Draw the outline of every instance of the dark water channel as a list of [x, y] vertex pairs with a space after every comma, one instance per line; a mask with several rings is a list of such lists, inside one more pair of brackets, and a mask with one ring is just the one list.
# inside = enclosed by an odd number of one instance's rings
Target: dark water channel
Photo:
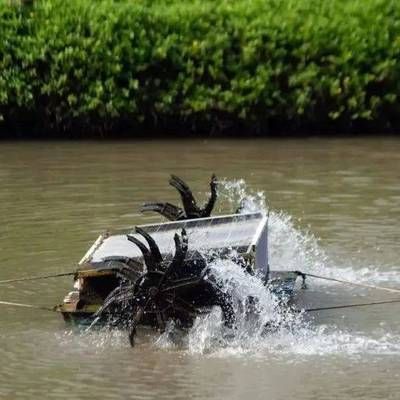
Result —
[[[400, 287], [400, 139], [378, 138], [342, 139], [210, 141], [84, 142], [0, 143], [0, 280], [29, 275], [54, 273], [71, 270], [97, 236], [106, 229], [127, 229], [138, 223], [157, 221], [155, 217], [138, 214], [139, 207], [145, 200], [165, 200], [176, 203], [176, 194], [167, 184], [169, 172], [182, 175], [205, 200], [209, 175], [213, 172], [227, 181], [217, 212], [231, 212], [244, 193], [257, 197], [257, 192], [263, 191], [272, 210], [270, 251], [272, 267], [293, 268], [373, 285]], [[145, 331], [135, 349], [129, 348], [125, 335], [101, 333], [85, 336], [72, 332], [57, 314], [0, 306], [0, 399], [129, 399], [289, 399], [400, 399], [400, 303], [366, 308], [321, 312], [305, 319], [305, 325], [261, 339], [248, 337], [223, 346], [210, 342], [214, 329], [205, 322], [182, 346], [166, 342]], [[308, 290], [298, 294], [297, 303], [315, 306], [394, 298], [395, 294], [310, 280]], [[71, 278], [0, 285], [0, 300], [46, 305], [56, 305], [71, 288]]]

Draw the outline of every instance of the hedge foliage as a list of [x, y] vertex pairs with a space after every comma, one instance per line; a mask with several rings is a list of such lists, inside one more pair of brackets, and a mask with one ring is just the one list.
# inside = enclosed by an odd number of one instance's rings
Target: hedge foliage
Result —
[[11, 5], [9, 0], [0, 0], [0, 116], [3, 126], [14, 127], [23, 125], [54, 134], [62, 132], [95, 133], [113, 132], [118, 127], [139, 127], [130, 131], [133, 136], [144, 126], [165, 129], [182, 126], [212, 131], [241, 127], [260, 133], [267, 133], [280, 127], [291, 129], [346, 129], [356, 126], [396, 129], [400, 127], [400, 0], [96, 0], [35, 0], [32, 6]]

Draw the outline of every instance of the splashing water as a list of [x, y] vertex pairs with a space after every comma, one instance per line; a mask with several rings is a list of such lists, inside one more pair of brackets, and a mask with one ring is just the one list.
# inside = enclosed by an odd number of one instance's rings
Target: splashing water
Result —
[[226, 201], [231, 205], [235, 205], [240, 204], [240, 212], [244, 213], [251, 212], [261, 212], [265, 214], [269, 213], [268, 230], [269, 228], [269, 259], [273, 269], [286, 270], [301, 270], [317, 272], [327, 272], [329, 269], [329, 259], [320, 247], [316, 238], [309, 232], [305, 232], [297, 229], [291, 216], [282, 211], [275, 211], [270, 209], [264, 192], [255, 192], [247, 188], [246, 182], [242, 179], [235, 181], [221, 181], [221, 198]]
[[[281, 270], [296, 270], [363, 283], [377, 284], [381, 283], [390, 284], [400, 283], [400, 275], [398, 271], [388, 270], [383, 270], [377, 266], [370, 265], [366, 266], [343, 265], [343, 261], [331, 259], [320, 245], [319, 240], [309, 229], [298, 228], [298, 223], [292, 217], [282, 210], [274, 210], [270, 209], [265, 193], [261, 191], [255, 191], [249, 188], [243, 179], [228, 181], [223, 179], [220, 184], [220, 193], [221, 203], [225, 202], [229, 204], [232, 212], [236, 211], [240, 204], [240, 212], [261, 212], [265, 214], [269, 213], [268, 227], [269, 231], [269, 258], [272, 269]], [[327, 286], [333, 285], [331, 283], [318, 281], [316, 285]]]
[[[209, 314], [198, 317], [186, 338], [185, 345], [189, 353], [218, 356], [250, 354], [254, 356], [298, 354], [304, 356], [317, 355], [327, 355], [396, 354], [400, 353], [400, 334], [386, 332], [378, 329], [367, 334], [339, 327], [335, 324], [316, 324], [301, 313], [294, 313], [290, 310], [281, 308], [275, 295], [268, 291], [259, 279], [246, 273], [233, 262], [221, 259], [214, 262], [210, 267], [211, 273], [223, 288], [234, 300], [234, 308], [236, 323], [235, 329], [227, 329], [222, 322], [221, 312], [217, 307]], [[233, 212], [237, 211], [237, 204], [240, 204], [239, 212], [257, 212], [269, 213], [269, 259], [272, 270], [296, 270], [360, 282], [375, 283], [392, 279], [394, 275], [393, 271], [382, 272], [375, 268], [361, 268], [345, 267], [336, 265], [321, 248], [318, 240], [311, 232], [298, 229], [291, 216], [282, 211], [268, 210], [266, 198], [264, 192], [255, 192], [248, 189], [244, 180], [220, 182], [221, 198], [231, 206]], [[249, 297], [256, 299], [256, 310], [252, 314], [246, 313]], [[271, 321], [277, 322], [278, 329], [266, 335], [265, 326]], [[322, 289], [326, 286], [332, 286], [336, 284], [323, 281], [313, 281], [312, 286]], [[155, 342], [162, 347], [169, 346], [168, 337], [166, 333]]]
[[217, 260], [210, 265], [210, 273], [222, 289], [233, 301], [233, 309], [235, 317], [235, 328], [227, 328], [222, 322], [220, 310], [216, 309], [210, 314], [197, 319], [188, 336], [188, 350], [193, 353], [203, 353], [212, 352], [215, 347], [229, 349], [244, 352], [251, 351], [265, 340], [265, 338], [271, 331], [268, 326], [274, 327], [274, 331], [279, 330], [290, 330], [305, 323], [301, 314], [292, 313], [289, 308], [280, 306], [279, 298], [265, 287], [262, 281], [256, 276], [250, 275], [236, 264], [229, 260]]
[[[274, 294], [267, 290], [259, 279], [246, 273], [234, 263], [228, 260], [217, 260], [210, 266], [211, 272], [216, 280], [221, 284], [225, 292], [229, 294], [234, 300], [234, 309], [236, 324], [234, 329], [228, 328], [222, 323], [222, 313], [218, 307], [214, 308], [211, 313], [198, 317], [187, 335], [180, 338], [179, 348], [184, 348], [190, 354], [199, 354], [214, 357], [238, 357], [242, 356], [261, 357], [289, 357], [295, 355], [299, 357], [340, 355], [341, 356], [361, 357], [367, 354], [376, 355], [395, 355], [400, 353], [400, 333], [390, 333], [379, 327], [368, 334], [346, 328], [339, 328], [336, 323], [324, 324], [318, 324], [312, 319], [308, 319], [304, 313], [295, 313], [289, 308], [280, 307], [278, 300]], [[170, 348], [176, 346], [176, 342], [172, 341], [174, 327], [170, 326], [168, 331], [155, 341], [156, 345], [162, 348]], [[249, 296], [256, 300], [255, 310], [251, 313], [247, 313]], [[265, 326], [272, 320], [277, 329], [265, 331]]]

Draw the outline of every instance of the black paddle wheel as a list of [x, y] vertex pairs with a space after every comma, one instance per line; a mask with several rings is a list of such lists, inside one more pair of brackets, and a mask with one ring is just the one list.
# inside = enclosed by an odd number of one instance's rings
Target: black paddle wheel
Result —
[[175, 175], [171, 175], [169, 182], [169, 184], [179, 192], [182, 202], [183, 208], [179, 207], [167, 202], [155, 202], [145, 203], [142, 207], [141, 212], [153, 211], [156, 212], [168, 219], [172, 221], [209, 217], [213, 209], [217, 199], [217, 179], [214, 173], [210, 181], [210, 197], [206, 204], [202, 208], [197, 205], [197, 202], [189, 186], [180, 178]]
[[137, 271], [137, 263], [128, 259], [114, 258], [109, 258], [108, 262], [114, 262], [114, 271], [121, 279], [121, 284], [109, 294], [101, 308], [97, 311], [91, 327], [101, 320], [106, 322], [109, 326], [119, 326], [128, 330], [130, 343], [133, 347], [138, 324], [155, 327], [160, 333], [164, 331], [168, 322], [172, 320], [179, 326], [183, 328], [190, 327], [196, 316], [214, 306], [221, 306], [224, 322], [227, 326], [232, 326], [234, 322], [234, 316], [231, 299], [221, 289], [210, 273], [207, 258], [196, 251], [188, 252], [188, 238], [185, 230], [181, 230], [181, 235], [175, 233], [175, 253], [172, 257], [162, 256], [157, 245], [151, 236], [142, 229], [136, 227], [136, 233], [140, 235], [145, 239], [147, 246], [135, 236], [127, 235], [128, 240], [138, 247], [142, 253], [146, 271], [140, 274]]

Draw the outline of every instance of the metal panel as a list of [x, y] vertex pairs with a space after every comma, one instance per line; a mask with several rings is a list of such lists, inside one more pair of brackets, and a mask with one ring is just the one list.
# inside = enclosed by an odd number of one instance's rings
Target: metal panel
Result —
[[258, 239], [255, 250], [255, 269], [261, 273], [266, 279], [269, 273], [268, 250], [268, 228], [267, 224], [265, 224]]
[[[140, 227], [150, 233], [158, 245], [162, 254], [170, 254], [174, 252], [174, 244], [173, 237], [176, 232], [180, 232], [182, 228], [186, 229], [189, 239], [189, 250], [208, 251], [229, 248], [235, 249], [240, 253], [245, 253], [252, 252], [259, 246], [266, 250], [266, 231], [265, 226], [266, 220], [262, 213], [249, 213], [247, 214], [238, 214], [197, 219], [159, 224], [141, 225]], [[140, 258], [142, 255], [138, 248], [133, 244], [127, 240], [126, 235], [112, 235], [104, 239], [98, 248], [93, 252], [91, 262], [99, 262], [106, 257], [113, 256], [122, 256], [134, 258]], [[265, 265], [265, 257], [262, 258], [263, 251], [261, 251], [258, 265]], [[142, 240], [144, 239], [139, 235], [133, 233], [131, 234]]]

